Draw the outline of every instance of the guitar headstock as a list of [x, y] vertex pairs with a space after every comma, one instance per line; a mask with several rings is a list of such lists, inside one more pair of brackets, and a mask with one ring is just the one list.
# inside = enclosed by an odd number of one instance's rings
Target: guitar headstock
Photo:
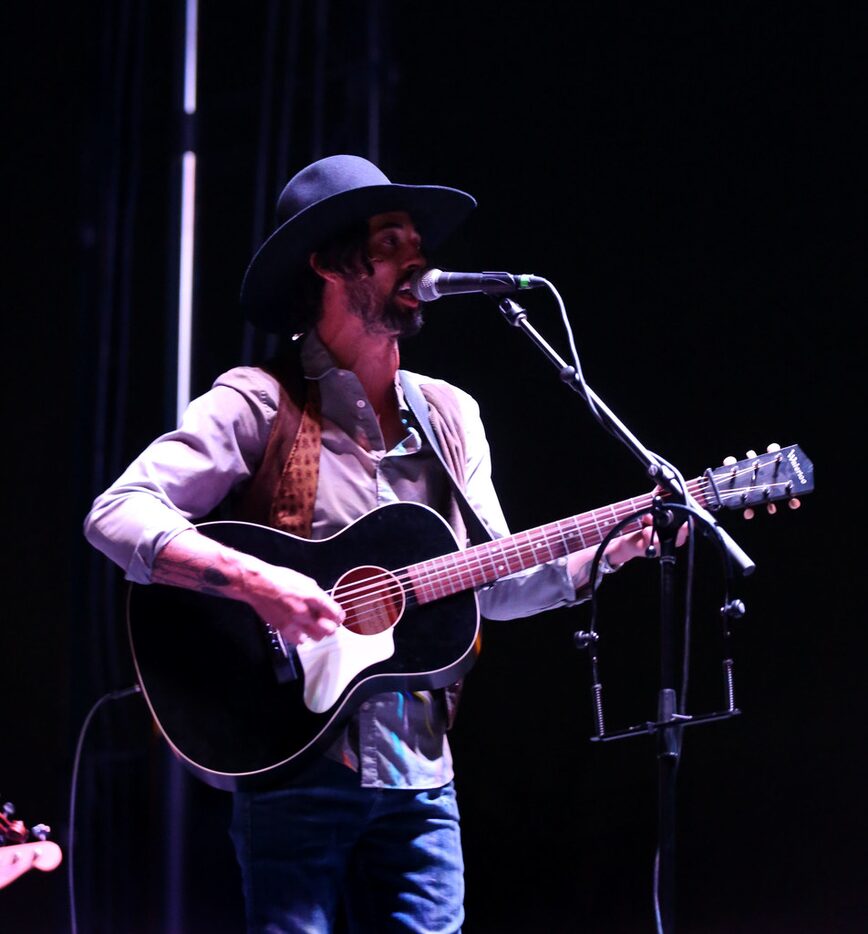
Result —
[[770, 513], [774, 513], [777, 501], [787, 501], [790, 508], [799, 508], [799, 497], [813, 491], [813, 464], [796, 444], [782, 448], [776, 444], [770, 444], [763, 455], [749, 450], [745, 459], [726, 458], [721, 467], [705, 472], [708, 488], [705, 493], [709, 509], [726, 508], [744, 511], [746, 518], [753, 517], [755, 507], [765, 506]]
[[10, 845], [20, 844], [35, 840], [44, 841], [51, 832], [50, 827], [44, 824], [38, 824], [28, 828], [23, 821], [14, 819], [15, 807], [11, 802], [5, 802], [0, 809], [0, 847]]
[[31, 869], [46, 871], [54, 870], [62, 861], [62, 852], [57, 844], [48, 840], [50, 829], [47, 825], [41, 824], [28, 828], [22, 821], [14, 819], [15, 807], [11, 802], [5, 802], [0, 809], [0, 890]]

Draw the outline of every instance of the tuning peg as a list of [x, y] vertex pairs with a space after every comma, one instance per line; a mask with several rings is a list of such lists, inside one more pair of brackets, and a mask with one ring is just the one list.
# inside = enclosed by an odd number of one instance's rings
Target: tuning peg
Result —
[[749, 508], [745, 509], [743, 513], [745, 520], [750, 520], [754, 517], [755, 513], [753, 509], [749, 507]]
[[799, 508], [801, 504], [800, 500], [797, 498], [793, 498], [788, 501], [788, 507], [794, 510]]
[[757, 455], [756, 451], [752, 450], [748, 450], [746, 453], [746, 458], [750, 459], [754, 459], [758, 456]]
[[770, 515], [774, 515], [777, 510], [777, 506], [773, 503], [769, 503], [766, 507], [767, 513]]
[[768, 445], [766, 449], [768, 453], [773, 453], [780, 452], [781, 448], [780, 444], [773, 442]]
[[731, 455], [724, 458], [722, 462], [723, 466], [731, 466], [737, 464], [737, 459]]

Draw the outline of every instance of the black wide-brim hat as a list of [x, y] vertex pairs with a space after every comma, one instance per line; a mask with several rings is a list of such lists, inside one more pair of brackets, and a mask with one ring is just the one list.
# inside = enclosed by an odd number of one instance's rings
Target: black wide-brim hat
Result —
[[256, 252], [247, 269], [241, 287], [241, 304], [246, 317], [255, 325], [271, 332], [291, 332], [301, 316], [297, 279], [308, 262], [309, 256], [332, 236], [347, 227], [375, 215], [392, 211], [406, 211], [410, 213], [426, 249], [436, 248], [467, 216], [476, 205], [475, 199], [465, 192], [449, 187], [392, 183], [379, 168], [364, 158], [353, 155], [334, 155], [315, 162], [298, 172], [286, 185], [277, 202], [278, 227]]

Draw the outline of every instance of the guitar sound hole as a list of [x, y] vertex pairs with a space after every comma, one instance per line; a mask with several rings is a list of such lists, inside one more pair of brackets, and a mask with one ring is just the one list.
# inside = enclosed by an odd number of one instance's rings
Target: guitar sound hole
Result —
[[343, 628], [360, 635], [374, 635], [392, 627], [400, 619], [405, 607], [405, 593], [398, 579], [390, 572], [380, 567], [366, 566], [352, 569], [341, 577], [333, 591], [334, 598], [341, 604], [346, 614]]

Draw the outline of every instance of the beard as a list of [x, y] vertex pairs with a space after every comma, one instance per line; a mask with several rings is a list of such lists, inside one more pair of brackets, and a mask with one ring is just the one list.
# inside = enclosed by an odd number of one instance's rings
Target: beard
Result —
[[382, 298], [376, 294], [372, 279], [366, 278], [347, 277], [345, 282], [352, 313], [362, 321], [366, 332], [372, 335], [381, 335], [385, 334], [401, 338], [414, 336], [421, 330], [424, 320], [421, 306], [411, 308], [397, 303], [395, 294]]

